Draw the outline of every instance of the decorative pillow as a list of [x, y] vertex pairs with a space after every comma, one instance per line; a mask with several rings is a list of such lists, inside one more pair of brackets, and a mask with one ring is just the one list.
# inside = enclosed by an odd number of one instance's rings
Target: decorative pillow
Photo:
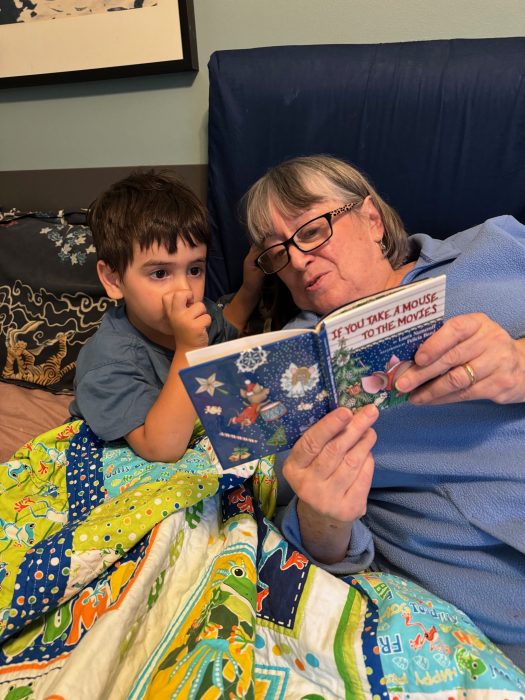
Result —
[[97, 328], [106, 309], [114, 303], [105, 296], [96, 272], [96, 257], [91, 232], [85, 224], [85, 212], [76, 212], [71, 214], [36, 212], [25, 213], [13, 210], [0, 212], [0, 380], [59, 393], [72, 393], [75, 364], [80, 348]]

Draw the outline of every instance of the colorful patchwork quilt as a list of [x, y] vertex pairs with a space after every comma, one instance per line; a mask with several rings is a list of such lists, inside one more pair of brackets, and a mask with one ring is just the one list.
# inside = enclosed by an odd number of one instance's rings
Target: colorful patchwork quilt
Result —
[[201, 430], [197, 430], [184, 458], [173, 464], [144, 462], [123, 443], [102, 444], [82, 421], [74, 421], [43, 434], [21, 448], [0, 470], [0, 698], [63, 700], [127, 699], [236, 700], [240, 698], [322, 700], [338, 698], [380, 700], [524, 700], [525, 677], [462, 612], [405, 579], [368, 571], [342, 580], [311, 564], [303, 554], [293, 549], [271, 522], [276, 490], [271, 457], [223, 470]]

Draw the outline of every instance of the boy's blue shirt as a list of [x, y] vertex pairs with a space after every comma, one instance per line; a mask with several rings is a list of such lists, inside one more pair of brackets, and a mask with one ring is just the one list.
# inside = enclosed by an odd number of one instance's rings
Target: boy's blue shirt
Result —
[[[172, 362], [173, 352], [150, 341], [128, 321], [123, 303], [106, 313], [98, 330], [80, 351], [77, 361], [75, 381], [75, 398], [70, 406], [71, 416], [78, 418], [83, 418], [98, 437], [106, 441], [116, 440], [143, 424], [148, 413], [155, 402], [165, 382]], [[222, 312], [213, 301], [203, 299], [212, 320], [208, 333], [209, 344], [215, 344], [237, 337], [238, 332], [224, 317]]]

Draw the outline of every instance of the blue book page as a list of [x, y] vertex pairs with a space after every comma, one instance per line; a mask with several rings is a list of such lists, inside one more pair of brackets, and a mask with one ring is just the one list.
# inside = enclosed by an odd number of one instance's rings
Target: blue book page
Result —
[[327, 382], [326, 367], [317, 333], [313, 331], [306, 331], [299, 335], [252, 347], [181, 370], [180, 375], [223, 468], [291, 448], [306, 429], [324, 415], [335, 405]]

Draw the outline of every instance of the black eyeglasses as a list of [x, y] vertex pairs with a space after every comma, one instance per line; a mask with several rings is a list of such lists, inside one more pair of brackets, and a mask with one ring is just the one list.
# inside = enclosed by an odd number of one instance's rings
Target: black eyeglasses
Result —
[[318, 248], [333, 236], [332, 219], [338, 215], [349, 211], [360, 202], [353, 202], [316, 217], [302, 225], [288, 240], [271, 246], [262, 252], [256, 259], [255, 263], [265, 274], [269, 275], [279, 272], [290, 262], [289, 246], [293, 245], [303, 253], [310, 252]]

